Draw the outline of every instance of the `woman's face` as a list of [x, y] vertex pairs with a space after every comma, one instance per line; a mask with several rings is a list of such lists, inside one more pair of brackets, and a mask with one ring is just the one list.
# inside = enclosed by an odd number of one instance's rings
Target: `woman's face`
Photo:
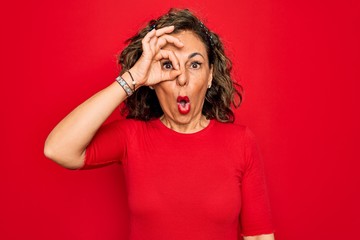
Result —
[[[187, 124], [200, 118], [207, 88], [211, 85], [212, 77], [212, 66], [209, 66], [209, 62], [207, 52], [204, 44], [194, 32], [190, 31], [183, 31], [171, 35], [178, 38], [185, 46], [181, 48], [178, 48], [172, 44], [167, 44], [163, 49], [169, 50], [173, 51], [179, 62], [180, 66], [181, 74], [177, 76], [174, 80], [164, 81], [154, 86], [158, 98], [165, 117], [179, 124]], [[170, 60], [166, 59], [161, 60], [161, 65], [164, 71], [168, 71], [173, 68]]]

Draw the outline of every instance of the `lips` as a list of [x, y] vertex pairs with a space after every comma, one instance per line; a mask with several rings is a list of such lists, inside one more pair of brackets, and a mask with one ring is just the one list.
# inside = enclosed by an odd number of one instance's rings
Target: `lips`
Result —
[[177, 101], [178, 109], [181, 114], [185, 114], [189, 113], [190, 109], [190, 102], [188, 97], [186, 96], [178, 96]]

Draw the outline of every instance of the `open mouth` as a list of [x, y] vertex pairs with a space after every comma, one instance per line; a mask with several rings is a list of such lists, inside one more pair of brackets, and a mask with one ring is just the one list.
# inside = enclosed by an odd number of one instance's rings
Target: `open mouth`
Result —
[[189, 113], [190, 109], [190, 102], [188, 97], [186, 96], [178, 96], [177, 101], [178, 109], [181, 114], [185, 114]]

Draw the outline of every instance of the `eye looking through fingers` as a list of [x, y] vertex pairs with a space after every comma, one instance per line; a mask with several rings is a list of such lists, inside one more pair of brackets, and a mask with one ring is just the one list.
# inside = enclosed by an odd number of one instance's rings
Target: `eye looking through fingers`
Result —
[[162, 62], [161, 61], [162, 69], [167, 70], [171, 70], [173, 69], [173, 65], [171, 61], [170, 60], [166, 60]]

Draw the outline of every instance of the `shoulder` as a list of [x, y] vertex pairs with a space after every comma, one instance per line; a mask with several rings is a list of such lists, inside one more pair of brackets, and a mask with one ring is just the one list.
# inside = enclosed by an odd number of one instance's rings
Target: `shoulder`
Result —
[[221, 132], [224, 136], [228, 136], [229, 137], [234, 136], [238, 138], [250, 138], [254, 137], [254, 136], [251, 130], [250, 130], [248, 126], [242, 124], [234, 123], [225, 123], [217, 121], [218, 120], [212, 120], [215, 122], [214, 125], [214, 129], [219, 132]]
[[226, 155], [236, 156], [236, 164], [240, 170], [239, 171], [244, 173], [252, 164], [252, 162], [258, 158], [259, 151], [255, 137], [253, 133], [248, 126], [242, 124], [232, 123], [222, 123], [217, 121], [214, 125], [214, 132], [216, 133], [216, 137], [217, 141], [221, 144], [223, 149], [225, 149]]
[[246, 151], [246, 149], [252, 148], [252, 149], [257, 145], [257, 141], [255, 136], [252, 131], [248, 126], [242, 124], [232, 123], [225, 123], [219, 122], [215, 120], [213, 133], [217, 139], [226, 144], [228, 144], [232, 146], [236, 146], [239, 149], [243, 149], [241, 150]]

